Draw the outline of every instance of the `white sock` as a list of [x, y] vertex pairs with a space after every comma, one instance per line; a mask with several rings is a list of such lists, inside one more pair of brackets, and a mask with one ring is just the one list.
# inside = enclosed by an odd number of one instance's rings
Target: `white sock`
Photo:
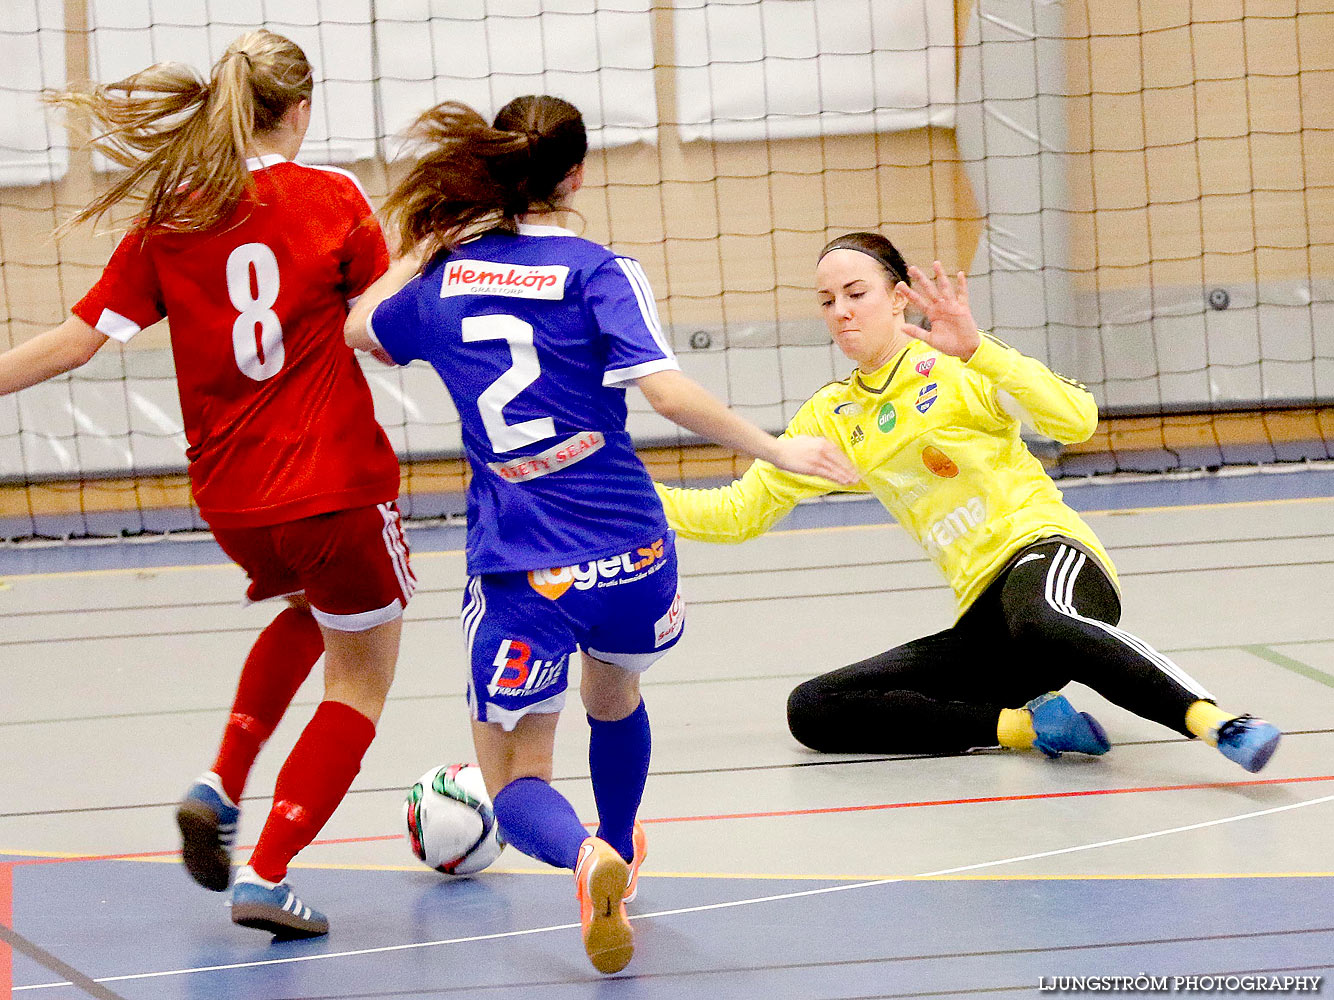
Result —
[[246, 865], [238, 869], [234, 878], [234, 882], [238, 883], [242, 882], [260, 885], [269, 889], [276, 889], [281, 883], [270, 882], [264, 879], [256, 873], [252, 867]]
[[236, 802], [235, 804], [223, 789], [220, 777], [214, 772], [210, 771], [202, 775], [197, 779], [198, 783], [205, 784], [216, 792], [224, 804], [232, 808], [237, 808]]

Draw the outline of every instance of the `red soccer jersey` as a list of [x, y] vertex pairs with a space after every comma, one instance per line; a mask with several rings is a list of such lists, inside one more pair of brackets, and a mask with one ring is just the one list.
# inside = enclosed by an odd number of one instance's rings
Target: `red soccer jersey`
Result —
[[225, 222], [205, 232], [132, 231], [120, 243], [97, 283], [72, 311], [103, 333], [122, 342], [168, 315], [195, 502], [207, 521], [218, 526], [266, 525], [395, 499], [399, 483], [398, 460], [374, 416], [370, 390], [342, 331], [349, 304], [388, 266], [383, 234], [357, 181], [344, 171], [306, 166], [273, 155], [249, 160], [256, 188]]

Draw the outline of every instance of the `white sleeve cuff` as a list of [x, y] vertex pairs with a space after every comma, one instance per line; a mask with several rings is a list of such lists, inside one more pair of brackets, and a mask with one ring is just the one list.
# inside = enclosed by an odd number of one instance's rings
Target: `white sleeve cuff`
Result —
[[373, 329], [373, 319], [374, 309], [367, 317], [366, 322], [366, 333], [377, 349], [383, 352], [384, 350], [383, 346], [376, 335]]
[[128, 342], [142, 330], [141, 326], [133, 321], [105, 307], [94, 325], [98, 332], [123, 344]]
[[609, 387], [622, 387], [638, 378], [660, 371], [671, 370], [680, 370], [680, 365], [674, 358], [669, 357], [646, 362], [625, 368], [607, 370], [604, 374], [603, 385]]

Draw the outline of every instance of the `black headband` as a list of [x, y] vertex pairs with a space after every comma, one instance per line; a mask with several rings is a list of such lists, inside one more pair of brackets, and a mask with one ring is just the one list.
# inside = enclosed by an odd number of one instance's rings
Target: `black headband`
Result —
[[909, 276], [905, 273], [901, 273], [895, 263], [886, 255], [878, 249], [866, 246], [859, 240], [854, 237], [836, 239], [822, 251], [817, 261], [822, 260], [825, 255], [834, 250], [843, 249], [852, 250], [866, 255], [875, 260], [897, 281], [909, 282]]

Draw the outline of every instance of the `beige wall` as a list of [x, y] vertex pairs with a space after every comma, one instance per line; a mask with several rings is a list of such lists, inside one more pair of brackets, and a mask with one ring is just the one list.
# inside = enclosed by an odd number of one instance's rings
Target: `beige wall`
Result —
[[[1334, 3], [1324, 0], [1109, 0], [1068, 6], [1068, 82], [1071, 146], [1067, 169], [1075, 209], [1073, 262], [1085, 287], [1138, 287], [1150, 283], [1193, 285], [1334, 274]], [[809, 288], [812, 256], [831, 235], [853, 228], [883, 228], [912, 260], [940, 259], [967, 267], [977, 246], [981, 222], [950, 129], [761, 143], [681, 144], [667, 125], [656, 147], [636, 146], [591, 154], [588, 186], [579, 203], [588, 235], [641, 258], [654, 284], [666, 323], [682, 326], [811, 318], [815, 313]], [[0, 273], [5, 337], [12, 343], [59, 321], [91, 282], [114, 244], [114, 235], [94, 236], [88, 226], [55, 243], [50, 230], [85, 200], [96, 183], [88, 156], [75, 154], [68, 177], [56, 185], [0, 191]], [[663, 122], [674, 117], [671, 9], [661, 0], [656, 16], [659, 106]], [[87, 75], [81, 2], [70, 0], [68, 58], [72, 77]], [[393, 178], [382, 163], [366, 162], [353, 166], [378, 202]], [[162, 346], [161, 329], [136, 339], [134, 347]], [[961, 2], [960, 29], [969, 11]]]
[[1068, 6], [1068, 93], [1082, 95], [1071, 102], [1070, 140], [1069, 180], [1077, 210], [1073, 262], [1085, 286], [1207, 285], [1334, 275], [1334, 4], [1320, 0], [1105, 0]]
[[[591, 154], [588, 166], [589, 183], [576, 205], [586, 220], [584, 234], [640, 258], [654, 284], [665, 324], [732, 323], [814, 318], [816, 312], [810, 286], [815, 254], [831, 236], [853, 229], [884, 228], [912, 261], [940, 257], [966, 267], [975, 250], [981, 225], [950, 129], [924, 129], [904, 133], [726, 144], [680, 143], [672, 127], [665, 126], [657, 147], [635, 146]], [[50, 230], [88, 197], [97, 182], [86, 155], [75, 155], [69, 175], [58, 184], [26, 189], [0, 189], [0, 227], [5, 333], [12, 344], [60, 321], [95, 277], [116, 242], [114, 235], [94, 236], [88, 225], [55, 243]], [[669, 0], [659, 0], [655, 16], [659, 107], [664, 123], [674, 118], [673, 43]], [[75, 80], [88, 74], [81, 2], [69, 0], [68, 65]], [[394, 177], [382, 162], [352, 165], [378, 205]], [[162, 347], [166, 333], [160, 326], [133, 340], [131, 348]]]

